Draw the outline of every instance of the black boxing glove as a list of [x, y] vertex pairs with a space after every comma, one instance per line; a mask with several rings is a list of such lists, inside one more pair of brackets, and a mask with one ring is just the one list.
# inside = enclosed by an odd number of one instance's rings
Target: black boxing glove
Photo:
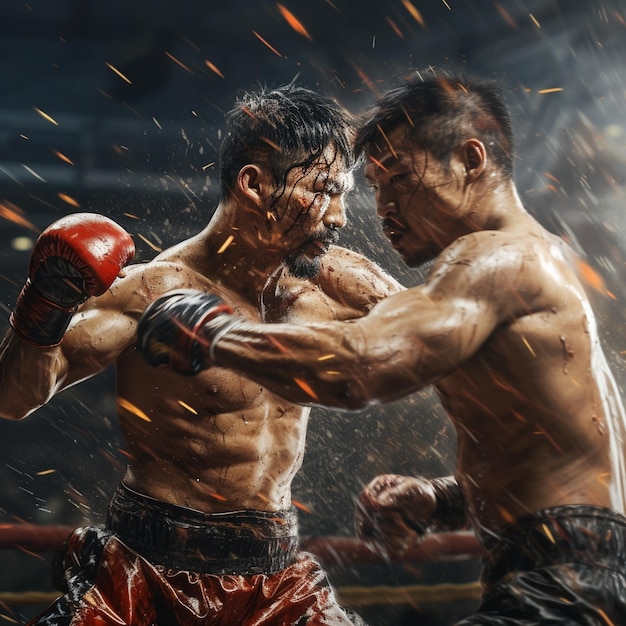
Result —
[[137, 347], [148, 363], [154, 367], [167, 365], [175, 371], [185, 375], [195, 375], [213, 364], [212, 354], [218, 340], [231, 328], [240, 322], [240, 318], [233, 314], [233, 308], [216, 295], [189, 289], [182, 289], [169, 292], [159, 297], [148, 306], [140, 318], [137, 331]]
[[102, 295], [111, 285], [121, 270], [131, 259], [135, 253], [135, 247], [131, 237], [122, 227], [105, 216], [87, 213], [78, 213], [61, 218], [43, 231], [35, 243], [30, 260], [29, 276], [19, 296], [9, 321], [16, 334], [30, 343], [40, 346], [53, 346], [59, 344], [78, 306], [91, 296]]

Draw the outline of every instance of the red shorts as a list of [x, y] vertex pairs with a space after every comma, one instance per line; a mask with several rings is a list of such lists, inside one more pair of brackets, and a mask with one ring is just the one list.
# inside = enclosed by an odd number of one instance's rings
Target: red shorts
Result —
[[[143, 626], [206, 626], [213, 624], [224, 626], [319, 626], [323, 625], [350, 626], [359, 622], [356, 616], [351, 617], [339, 607], [326, 577], [316, 561], [306, 553], [299, 554], [293, 564], [280, 572], [268, 575], [223, 575], [197, 574], [186, 571], [162, 571], [131, 551], [113, 536], [105, 541], [93, 581], [87, 581], [78, 575], [68, 581], [70, 590], [31, 624], [51, 626], [118, 626], [122, 625]], [[68, 547], [80, 555], [84, 543], [97, 529], [83, 527], [74, 533]]]
[[[57, 557], [53, 572], [54, 583], [65, 594], [29, 624], [41, 626], [249, 626], [353, 626], [364, 622], [339, 606], [325, 573], [311, 554], [299, 552], [292, 541], [296, 530], [291, 513], [240, 512], [212, 515], [164, 504], [122, 488], [113, 498], [106, 529], [89, 526], [74, 530]], [[181, 567], [185, 559], [196, 567]]]

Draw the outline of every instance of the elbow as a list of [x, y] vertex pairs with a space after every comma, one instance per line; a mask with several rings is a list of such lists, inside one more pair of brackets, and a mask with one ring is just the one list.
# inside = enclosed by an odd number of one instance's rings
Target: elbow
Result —
[[11, 421], [20, 421], [24, 419], [29, 415], [37, 409], [27, 410], [18, 410], [11, 408], [0, 406], [0, 419]]
[[0, 419], [11, 421], [21, 421], [30, 415], [46, 403], [45, 402], [34, 404], [24, 404], [18, 394], [4, 392], [6, 393], [0, 393]]

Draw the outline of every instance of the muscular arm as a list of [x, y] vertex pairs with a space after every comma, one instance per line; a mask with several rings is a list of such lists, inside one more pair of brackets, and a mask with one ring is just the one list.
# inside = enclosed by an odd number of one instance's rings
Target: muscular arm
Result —
[[[497, 327], [554, 304], [543, 296], [556, 286], [537, 279], [538, 265], [547, 261], [536, 256], [534, 240], [524, 244], [509, 236], [491, 238], [491, 234], [483, 233], [488, 239], [475, 235], [460, 240], [443, 255], [425, 284], [395, 294], [382, 301], [363, 317], [345, 322], [323, 322], [304, 325], [248, 323], [230, 314], [216, 296], [196, 291], [165, 294], [146, 310], [139, 325], [139, 345], [143, 355], [154, 366], [168, 364], [176, 368], [182, 363], [186, 372], [193, 373], [214, 365], [235, 369], [292, 402], [325, 405], [353, 411], [373, 403], [391, 401], [417, 390], [452, 373], [479, 350]], [[492, 254], [484, 250], [486, 243], [492, 246]]]
[[293, 402], [319, 404], [352, 410], [374, 403], [391, 401], [421, 388], [452, 372], [480, 348], [498, 324], [528, 312], [533, 295], [519, 292], [514, 297], [509, 287], [511, 271], [519, 267], [519, 255], [507, 256], [506, 250], [479, 261], [476, 249], [483, 245], [479, 240], [468, 246], [465, 241], [443, 257], [427, 283], [390, 296], [380, 303], [364, 318], [344, 323], [336, 322], [305, 325], [275, 324], [267, 326], [241, 323], [229, 332], [214, 346], [213, 355], [219, 365], [235, 368]]
[[99, 297], [88, 300], [75, 315], [61, 343], [51, 347], [33, 345], [22, 339], [11, 329], [6, 332], [0, 348], [0, 417], [17, 420], [25, 417], [46, 403], [60, 390], [102, 371], [129, 345], [133, 343], [136, 321], [142, 310], [137, 311], [134, 319], [121, 309], [119, 303], [123, 301], [130, 284], [123, 279], [118, 279], [107, 293]]
[[219, 365], [237, 369], [293, 402], [318, 404], [351, 410], [362, 408], [369, 404], [394, 400], [419, 389], [450, 372], [477, 349], [494, 327], [495, 319], [488, 303], [467, 302], [457, 298], [440, 301], [432, 299], [425, 288], [417, 287], [390, 297], [361, 319], [349, 322], [333, 322], [307, 325], [275, 324], [268, 326], [243, 323], [221, 338], [213, 354]]

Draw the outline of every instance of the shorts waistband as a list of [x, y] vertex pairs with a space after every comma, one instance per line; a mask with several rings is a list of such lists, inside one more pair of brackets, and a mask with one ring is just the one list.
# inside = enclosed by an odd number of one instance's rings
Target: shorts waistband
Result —
[[167, 569], [191, 571], [203, 574], [272, 574], [288, 567], [294, 560], [298, 551], [298, 522], [295, 508], [274, 512], [247, 510], [210, 514], [160, 501], [136, 492], [121, 483], [114, 494], [109, 506], [106, 527], [125, 544], [153, 564]]
[[587, 563], [599, 567], [622, 570], [626, 555], [626, 517], [606, 508], [584, 505], [567, 505], [540, 511], [523, 517], [494, 535], [481, 538], [486, 551], [485, 564], [482, 579], [487, 584], [494, 584], [506, 571], [525, 571], [546, 565], [562, 563]]

